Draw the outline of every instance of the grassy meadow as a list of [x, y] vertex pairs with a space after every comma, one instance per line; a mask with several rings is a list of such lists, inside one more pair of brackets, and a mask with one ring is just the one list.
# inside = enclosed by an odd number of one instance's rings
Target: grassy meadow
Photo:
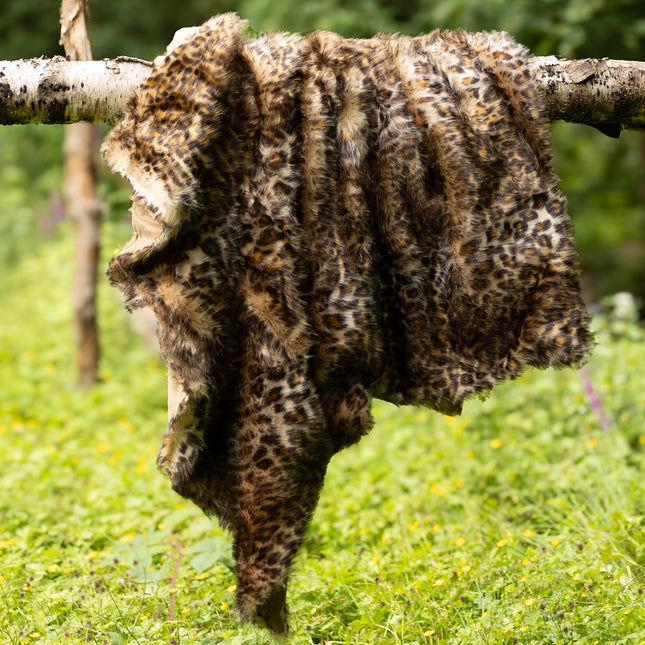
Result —
[[[645, 644], [645, 336], [624, 306], [595, 320], [598, 346], [585, 371], [532, 372], [495, 390], [487, 401], [469, 401], [461, 417], [449, 418], [424, 410], [375, 404], [375, 430], [358, 445], [334, 457], [308, 539], [297, 560], [288, 595], [292, 629], [288, 643], [505, 644]], [[238, 625], [233, 609], [234, 584], [229, 536], [173, 492], [155, 468], [155, 457], [166, 422], [165, 368], [131, 331], [115, 292], [103, 280], [100, 289], [101, 383], [89, 392], [75, 386], [74, 342], [71, 321], [71, 230], [67, 224], [49, 241], [3, 268], [0, 293], [0, 644], [108, 643], [244, 644], [272, 642], [263, 631]], [[130, 235], [120, 225], [107, 224], [104, 241], [106, 257]]]

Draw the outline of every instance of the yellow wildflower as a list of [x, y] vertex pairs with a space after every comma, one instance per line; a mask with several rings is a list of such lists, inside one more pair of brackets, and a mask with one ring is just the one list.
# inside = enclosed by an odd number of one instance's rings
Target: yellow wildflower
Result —
[[237, 586], [235, 583], [227, 588], [227, 592], [232, 593], [236, 591], [237, 587]]
[[198, 580], [202, 580], [208, 577], [209, 575], [208, 571], [203, 573], [201, 573], [194, 576], [194, 579]]
[[120, 538], [120, 542], [126, 544], [130, 542], [135, 537], [135, 533], [130, 532]]
[[591, 448], [595, 447], [598, 443], [598, 441], [597, 439], [592, 437], [586, 441], [587, 447]]
[[549, 541], [552, 546], [556, 546], [559, 545], [560, 541], [559, 539], [553, 539]]
[[466, 540], [465, 539], [463, 536], [461, 536], [456, 539], [455, 543], [457, 546], [461, 546], [464, 545]]
[[140, 454], [137, 461], [137, 465], [135, 469], [136, 474], [140, 475], [146, 473], [148, 469], [148, 458], [146, 454]]
[[88, 560], [94, 559], [98, 554], [98, 552], [96, 551], [91, 551], [85, 555], [85, 558]]
[[438, 532], [441, 528], [442, 527], [438, 524], [434, 524], [432, 527], [433, 532]]
[[530, 529], [526, 529], [523, 534], [524, 537], [529, 538], [533, 537], [535, 535], [535, 531], [534, 531]]
[[121, 450], [116, 450], [113, 454], [108, 460], [108, 464], [111, 466], [115, 465], [122, 459], [123, 455], [123, 451]]
[[531, 597], [530, 597], [526, 599], [525, 604], [526, 606], [530, 606], [534, 604], [535, 602], [535, 598]]
[[497, 438], [495, 438], [490, 441], [490, 445], [491, 449], [496, 450], [500, 448], [502, 444], [502, 443], [501, 439]]
[[430, 490], [429, 488], [430, 492], [431, 493], [439, 497], [443, 497], [446, 493], [446, 489], [435, 482], [431, 485]]
[[414, 522], [409, 526], [408, 527], [408, 531], [410, 532], [414, 532], [419, 528], [420, 524], [420, 523], [418, 520]]
[[497, 547], [505, 547], [508, 542], [508, 538], [502, 538], [496, 543], [497, 545]]

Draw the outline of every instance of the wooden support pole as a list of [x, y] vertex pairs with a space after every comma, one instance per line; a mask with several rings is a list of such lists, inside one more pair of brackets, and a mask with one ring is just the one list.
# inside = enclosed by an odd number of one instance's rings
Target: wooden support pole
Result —
[[[67, 125], [65, 129], [64, 148], [64, 183], [63, 192], [65, 211], [75, 226], [75, 272], [72, 297], [77, 345], [78, 380], [81, 387], [90, 388], [97, 382], [99, 361], [99, 340], [97, 324], [96, 290], [100, 242], [100, 223], [101, 209], [96, 190], [96, 167], [100, 134], [96, 131], [97, 125], [85, 121]], [[88, 9], [87, 0], [62, 0], [60, 12], [61, 30], [61, 42], [68, 57], [74, 60], [91, 60], [92, 56], [86, 28]]]

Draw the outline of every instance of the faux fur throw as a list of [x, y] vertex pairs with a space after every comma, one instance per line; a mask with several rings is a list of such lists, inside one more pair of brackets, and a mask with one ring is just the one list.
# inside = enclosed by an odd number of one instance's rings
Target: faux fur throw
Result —
[[251, 40], [244, 36], [245, 23], [232, 14], [210, 20], [157, 63], [105, 145], [106, 161], [132, 183], [135, 237], [111, 263], [108, 276], [124, 290], [129, 307], [151, 307], [157, 317], [161, 350], [169, 372], [169, 424], [157, 462], [177, 490], [233, 530], [238, 581], [238, 609], [243, 619], [265, 620], [275, 631], [284, 631], [283, 606], [289, 568], [317, 502], [328, 461], [336, 451], [358, 440], [371, 426], [370, 402], [373, 396], [400, 404], [422, 404], [448, 414], [458, 413], [464, 399], [514, 377], [525, 368], [578, 364], [584, 360], [592, 341], [579, 291], [578, 262], [563, 198], [556, 185], [540, 92], [525, 51], [505, 34], [434, 33], [421, 37], [387, 36], [355, 41], [319, 31], [308, 36], [269, 34]]

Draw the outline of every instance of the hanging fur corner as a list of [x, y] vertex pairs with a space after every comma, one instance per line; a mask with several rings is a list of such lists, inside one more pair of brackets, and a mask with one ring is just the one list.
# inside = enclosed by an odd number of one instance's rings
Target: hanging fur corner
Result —
[[350, 40], [322, 31], [306, 36], [267, 34], [251, 41], [244, 36], [244, 22], [229, 14], [211, 19], [163, 57], [131, 103], [126, 118], [110, 133], [104, 148], [106, 161], [133, 184], [133, 223], [137, 236], [111, 263], [107, 274], [123, 289], [129, 307], [151, 307], [157, 318], [161, 351], [169, 372], [169, 423], [157, 461], [176, 489], [233, 531], [238, 582], [237, 607], [242, 619], [259, 621], [277, 632], [285, 631], [284, 601], [291, 562], [303, 539], [332, 454], [360, 439], [371, 427], [371, 397], [457, 414], [464, 399], [518, 375], [527, 366], [548, 367], [583, 363], [592, 343], [588, 315], [580, 296], [578, 262], [564, 200], [557, 187], [539, 87], [531, 74], [526, 50], [501, 33], [436, 32], [418, 38], [382, 35], [368, 40]]

